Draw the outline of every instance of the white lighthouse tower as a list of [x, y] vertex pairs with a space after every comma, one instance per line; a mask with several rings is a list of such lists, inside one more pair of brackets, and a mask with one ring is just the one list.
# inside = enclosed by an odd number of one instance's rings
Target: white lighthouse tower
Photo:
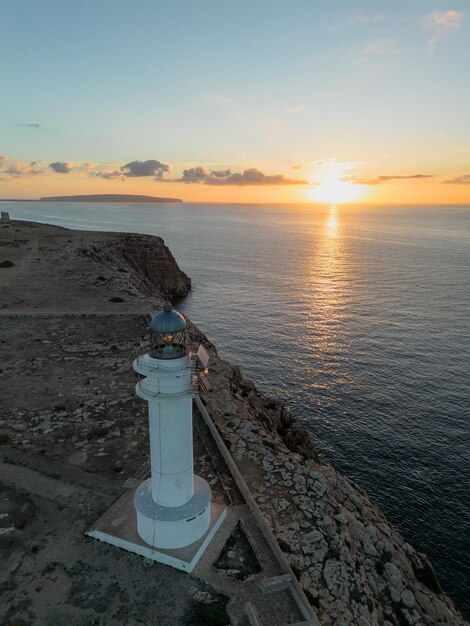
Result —
[[211, 520], [211, 489], [206, 481], [193, 473], [193, 440], [192, 409], [193, 399], [197, 394], [197, 377], [194, 364], [189, 355], [186, 343], [186, 320], [166, 302], [162, 311], [153, 317], [150, 325], [151, 337], [151, 348], [149, 353], [134, 360], [133, 369], [145, 377], [136, 386], [137, 395], [148, 402], [151, 464], [151, 477], [139, 485], [135, 493], [134, 504], [137, 516], [137, 531], [142, 541], [157, 549], [172, 549], [185, 547], [199, 540], [208, 530]]

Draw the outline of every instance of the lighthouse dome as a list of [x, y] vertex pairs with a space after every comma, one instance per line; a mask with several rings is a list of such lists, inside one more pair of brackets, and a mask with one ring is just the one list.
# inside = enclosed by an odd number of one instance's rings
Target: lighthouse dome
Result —
[[186, 320], [181, 314], [173, 309], [171, 303], [165, 302], [162, 311], [154, 316], [150, 325], [150, 330], [155, 333], [174, 333], [184, 331], [186, 328]]
[[164, 359], [180, 358], [186, 354], [186, 320], [179, 312], [175, 311], [170, 302], [165, 302], [162, 311], [154, 316], [150, 324], [151, 340], [151, 350], [150, 355], [155, 358]]

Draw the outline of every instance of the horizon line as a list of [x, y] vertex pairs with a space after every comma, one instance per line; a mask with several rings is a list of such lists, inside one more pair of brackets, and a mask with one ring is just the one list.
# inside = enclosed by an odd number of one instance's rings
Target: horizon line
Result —
[[[179, 206], [183, 204], [212, 205], [231, 205], [238, 206], [242, 205], [251, 206], [328, 206], [407, 206], [445, 206], [470, 207], [470, 201], [466, 202], [444, 202], [434, 203], [424, 202], [415, 203], [368, 202], [270, 202], [232, 202], [228, 201], [218, 202], [210, 201], [204, 202], [200, 201], [182, 200], [178, 202], [170, 202], [169, 199], [168, 203], [162, 202], [144, 202], [135, 203], [140, 205], [163, 204], [173, 204]], [[38, 198], [0, 198], [0, 202], [35, 202], [47, 204], [49, 202]], [[93, 201], [88, 202], [68, 200], [62, 200], [61, 203], [82, 204], [93, 203]], [[132, 204], [132, 202], [120, 202], [115, 204]], [[113, 204], [111, 200], [109, 203], [103, 202], [99, 202], [102, 204]], [[60, 204], [57, 202], [51, 202], [49, 203]]]

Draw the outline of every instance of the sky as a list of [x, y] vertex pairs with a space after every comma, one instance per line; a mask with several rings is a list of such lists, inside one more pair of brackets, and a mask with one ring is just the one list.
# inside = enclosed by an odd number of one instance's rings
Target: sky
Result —
[[195, 202], [279, 202], [470, 203], [470, 0], [331, 0], [171, 0], [79, 0], [17, 0], [0, 5], [0, 198], [29, 198], [67, 194], [118, 193], [176, 197]]

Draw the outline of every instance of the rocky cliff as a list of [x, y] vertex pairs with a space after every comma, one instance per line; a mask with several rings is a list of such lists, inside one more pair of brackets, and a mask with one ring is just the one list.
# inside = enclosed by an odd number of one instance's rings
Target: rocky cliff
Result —
[[219, 359], [215, 349], [196, 328], [192, 328], [192, 337], [195, 342], [202, 340], [211, 352], [211, 376], [214, 389], [204, 397], [204, 401], [267, 521], [317, 613], [322, 626], [413, 626], [446, 624], [456, 626], [466, 624], [447, 594], [443, 593], [431, 563], [425, 554], [417, 552], [387, 520], [362, 489], [319, 458], [307, 434], [294, 422], [285, 406], [265, 396], [249, 381], [245, 380], [238, 369]]
[[[103, 313], [110, 303], [120, 303], [118, 311], [136, 311], [145, 306], [149, 309], [160, 300], [163, 294], [175, 299], [185, 296], [191, 288], [191, 281], [185, 273], [180, 270], [171, 252], [160, 237], [142, 235], [80, 231], [74, 231], [56, 226], [27, 222], [15, 221], [2, 226], [0, 238], [1, 261], [7, 260], [13, 263], [13, 269], [2, 273], [2, 308], [12, 310], [53, 310], [57, 312], [94, 311]], [[110, 305], [113, 311], [118, 312], [115, 306]]]
[[177, 299], [187, 295], [191, 287], [191, 280], [178, 266], [171, 252], [160, 237], [142, 235], [124, 234], [108, 235], [104, 238], [94, 237], [93, 242], [81, 248], [79, 253], [105, 265], [118, 267], [129, 271], [129, 279], [132, 285], [145, 295], [156, 297], [168, 296], [173, 299]]

